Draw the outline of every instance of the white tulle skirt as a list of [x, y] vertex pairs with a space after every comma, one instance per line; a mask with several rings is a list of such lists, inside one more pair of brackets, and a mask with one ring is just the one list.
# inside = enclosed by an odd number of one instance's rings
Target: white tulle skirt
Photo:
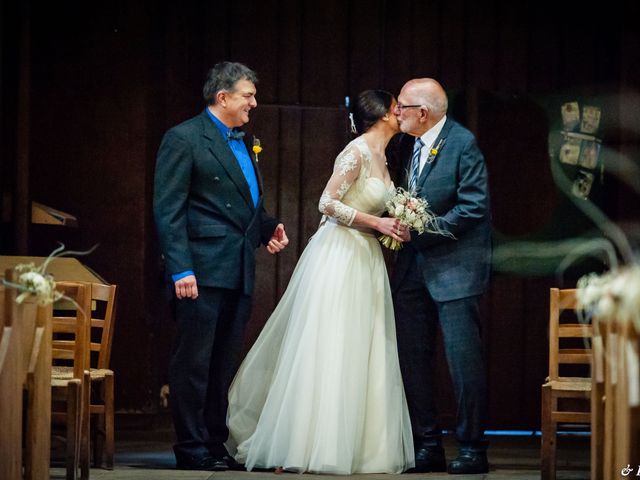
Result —
[[391, 294], [385, 266], [379, 243], [374, 236], [328, 222], [314, 235], [299, 261], [286, 291], [237, 373], [229, 393], [228, 425], [231, 433], [226, 447], [248, 469], [282, 467], [290, 471], [340, 474], [363, 473], [399, 473], [414, 466], [412, 433], [399, 365]]

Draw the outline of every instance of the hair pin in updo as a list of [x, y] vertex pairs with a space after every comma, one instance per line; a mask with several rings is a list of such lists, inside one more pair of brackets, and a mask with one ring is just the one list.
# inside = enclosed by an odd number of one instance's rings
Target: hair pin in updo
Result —
[[351, 131], [353, 134], [357, 134], [357, 130], [355, 125], [353, 113], [349, 113], [350, 125]]

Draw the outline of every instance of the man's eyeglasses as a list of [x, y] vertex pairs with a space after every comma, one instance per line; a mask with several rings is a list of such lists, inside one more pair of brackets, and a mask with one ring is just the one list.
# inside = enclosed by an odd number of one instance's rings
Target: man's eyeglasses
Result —
[[407, 108], [427, 108], [423, 105], [418, 104], [412, 105], [404, 105], [400, 103], [396, 103], [396, 108], [400, 111]]

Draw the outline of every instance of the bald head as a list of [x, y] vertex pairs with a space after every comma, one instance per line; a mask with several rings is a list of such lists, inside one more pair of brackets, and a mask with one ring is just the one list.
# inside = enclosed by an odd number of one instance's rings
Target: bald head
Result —
[[[440, 83], [433, 79], [429, 78], [420, 78], [408, 81], [403, 87], [398, 97], [398, 104], [414, 107], [412, 108], [397, 108], [396, 111], [401, 130], [414, 136], [420, 136], [430, 129], [445, 116], [448, 106], [448, 100], [445, 92]], [[417, 108], [419, 106], [427, 108]]]
[[433, 79], [429, 78], [421, 78], [419, 79], [412, 79], [405, 84], [402, 90], [407, 92], [414, 99], [416, 103], [424, 104], [428, 107], [431, 114], [438, 117], [438, 120], [447, 113], [448, 101], [446, 93], [440, 83]]

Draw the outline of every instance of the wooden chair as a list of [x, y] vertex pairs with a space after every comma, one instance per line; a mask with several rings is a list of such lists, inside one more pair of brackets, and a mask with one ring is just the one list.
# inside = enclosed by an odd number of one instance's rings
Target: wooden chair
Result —
[[21, 340], [21, 330], [24, 326], [24, 323], [17, 321], [17, 307], [15, 303], [15, 290], [9, 288], [5, 290], [0, 283], [0, 290], [2, 294], [0, 312], [0, 393], [1, 397], [0, 406], [0, 461], [0, 478], [10, 480], [16, 480], [21, 478], [22, 458], [22, 407], [23, 403], [22, 392], [23, 346]]
[[605, 345], [606, 335], [605, 326], [594, 320], [593, 327], [593, 350], [592, 373], [591, 408], [591, 439], [590, 443], [591, 453], [591, 474], [592, 478], [603, 479], [605, 422], [604, 423], [605, 409], [605, 372], [606, 368], [605, 353]]
[[90, 347], [91, 353], [90, 366], [90, 373], [92, 389], [92, 397], [90, 407], [90, 413], [96, 416], [96, 422], [92, 422], [93, 430], [94, 466], [101, 466], [104, 458], [106, 469], [113, 469], [114, 447], [114, 372], [109, 368], [115, 311], [116, 286], [91, 283], [91, 296], [93, 304], [93, 309], [91, 319], [91, 340]]
[[[34, 298], [29, 297], [20, 305], [16, 304], [17, 290], [13, 288], [4, 289], [0, 284], [0, 390], [2, 397], [0, 404], [0, 478], [10, 480], [23, 479], [22, 468], [24, 464], [24, 479], [29, 480], [42, 480], [49, 479], [49, 437], [51, 402], [51, 344], [50, 340], [51, 314], [51, 306], [38, 306]], [[7, 280], [15, 282], [13, 271], [6, 271]], [[26, 430], [23, 430], [23, 417], [25, 421]]]
[[604, 391], [601, 412], [603, 427], [598, 439], [603, 446], [599, 456], [592, 456], [592, 461], [595, 460], [595, 465], [603, 480], [612, 480], [621, 478], [620, 469], [629, 465], [636, 468], [628, 477], [634, 476], [640, 463], [640, 374], [640, 363], [640, 337], [631, 318], [616, 317], [600, 322], [599, 326], [604, 338]]
[[39, 306], [37, 311], [35, 336], [29, 360], [26, 380], [27, 406], [24, 458], [25, 480], [49, 479], [51, 418], [51, 390], [52, 352], [52, 304], [44, 306]]
[[[549, 375], [546, 382], [542, 387], [542, 396], [541, 415], [542, 419], [541, 466], [542, 480], [556, 479], [556, 444], [558, 423], [591, 425], [591, 418], [588, 409], [579, 409], [577, 403], [590, 403], [591, 384], [590, 369], [592, 360], [591, 339], [593, 332], [591, 324], [578, 323], [575, 319], [570, 324], [561, 321], [563, 311], [576, 311], [575, 289], [563, 289], [551, 288], [550, 293], [549, 341]], [[584, 365], [588, 373], [584, 376], [561, 376], [560, 371], [562, 365]], [[564, 345], [568, 342], [574, 342], [570, 345]]]
[[57, 422], [63, 421], [66, 426], [66, 479], [75, 480], [80, 466], [82, 480], [89, 477], [89, 395], [90, 391], [89, 362], [89, 336], [91, 304], [91, 284], [80, 282], [58, 282], [56, 288], [69, 298], [73, 299], [80, 308], [76, 308], [70, 316], [67, 307], [61, 315], [58, 304], [52, 318], [52, 332], [53, 336], [52, 349], [52, 397], [54, 404], [62, 403], [65, 408], [52, 410], [52, 421]]

